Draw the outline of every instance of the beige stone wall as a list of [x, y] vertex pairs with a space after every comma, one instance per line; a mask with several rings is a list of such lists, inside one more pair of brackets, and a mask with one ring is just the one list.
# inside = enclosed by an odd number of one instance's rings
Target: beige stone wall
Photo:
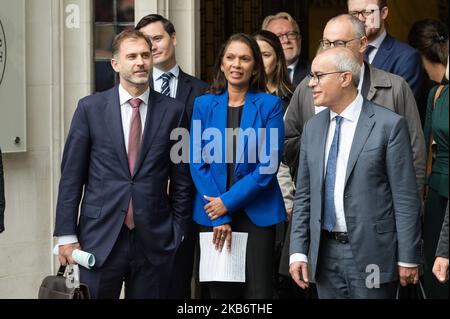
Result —
[[[73, 0], [69, 1], [51, 0], [25, 0], [26, 22], [26, 77], [27, 89], [25, 93], [27, 98], [27, 129], [28, 149], [26, 153], [5, 154], [3, 158], [4, 162], [6, 194], [5, 232], [0, 235], [0, 298], [36, 298], [39, 285], [43, 278], [54, 271], [55, 263], [52, 255], [54, 214], [62, 150], [63, 144], [77, 100], [90, 93], [91, 81], [91, 53], [92, 48], [90, 0]], [[77, 5], [80, 10], [80, 28], [68, 29], [65, 24], [65, 8], [68, 3]]]

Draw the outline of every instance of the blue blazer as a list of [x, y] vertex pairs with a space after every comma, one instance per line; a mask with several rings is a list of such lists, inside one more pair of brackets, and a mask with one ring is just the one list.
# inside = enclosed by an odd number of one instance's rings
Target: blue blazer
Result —
[[[276, 177], [282, 154], [284, 131], [282, 103], [279, 98], [265, 93], [257, 93], [248, 91], [246, 97], [240, 127], [245, 133], [253, 131], [245, 138], [238, 138], [236, 153], [237, 162], [234, 169], [235, 184], [227, 191], [227, 174], [225, 129], [227, 125], [228, 92], [219, 95], [210, 94], [199, 97], [195, 100], [191, 128], [191, 175], [197, 190], [194, 199], [193, 219], [199, 224], [207, 226], [217, 226], [232, 222], [232, 213], [242, 208], [254, 224], [263, 227], [279, 223], [287, 218], [281, 192]], [[203, 207], [207, 202], [202, 196], [220, 197], [229, 212], [214, 221], [210, 220]], [[252, 156], [257, 153], [270, 154], [270, 160], [260, 160], [264, 158], [257, 155], [255, 161], [250, 161], [248, 155]], [[217, 148], [211, 152], [210, 146], [211, 141], [220, 142]], [[269, 128], [269, 133], [264, 137], [258, 129]], [[215, 137], [211, 139], [211, 132]], [[210, 139], [205, 141], [201, 137]]]
[[[136, 164], [134, 173], [130, 174], [122, 127], [118, 86], [109, 90], [81, 99], [75, 112], [64, 150], [62, 162], [62, 172], [59, 188], [54, 236], [72, 235], [76, 234], [83, 249], [94, 254], [96, 261], [96, 267], [101, 267], [112, 250], [122, 227], [129, 203], [132, 197], [134, 210], [135, 232], [143, 246], [144, 254], [153, 265], [160, 265], [172, 261], [183, 237], [186, 233], [192, 210], [193, 185], [190, 178], [188, 164], [174, 164], [170, 158], [171, 147], [177, 142], [170, 139], [171, 132], [181, 125], [187, 127], [184, 111], [184, 105], [180, 102], [150, 90], [147, 113], [140, 152]], [[170, 196], [167, 195], [167, 183], [170, 178]], [[81, 207], [79, 220], [78, 215], [80, 203]]]
[[421, 87], [423, 80], [423, 69], [420, 54], [414, 49], [408, 45], [397, 40], [388, 34], [387, 34], [371, 64], [377, 68], [403, 77], [408, 83], [414, 94], [417, 99], [420, 94]]

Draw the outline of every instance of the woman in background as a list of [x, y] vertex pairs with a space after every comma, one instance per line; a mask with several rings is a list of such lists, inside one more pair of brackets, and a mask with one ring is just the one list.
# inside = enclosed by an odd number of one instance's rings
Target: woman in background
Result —
[[[291, 298], [296, 294], [291, 290], [300, 290], [293, 282], [289, 274], [288, 269], [289, 229], [288, 225], [293, 207], [294, 183], [288, 166], [281, 162], [277, 177], [282, 193], [287, 215], [287, 221], [277, 224], [276, 229], [276, 235], [274, 251], [274, 283], [275, 287], [274, 298]], [[283, 113], [284, 115], [292, 97], [292, 91], [288, 75], [286, 60], [280, 40], [274, 33], [264, 30], [260, 30], [253, 35], [257, 42], [262, 54], [265, 72], [267, 77], [267, 92], [281, 98], [283, 105]]]
[[444, 77], [448, 60], [449, 43], [448, 38], [448, 31], [445, 25], [438, 20], [426, 19], [415, 23], [409, 33], [409, 43], [421, 53], [424, 68], [431, 80], [442, 84], [433, 88], [429, 93], [424, 130], [430, 165], [431, 165], [431, 144], [433, 140], [436, 144], [436, 151], [430, 174], [427, 181], [428, 190], [426, 196], [425, 212], [423, 222], [423, 229], [425, 260], [424, 279], [425, 293], [428, 298], [449, 298], [449, 289], [448, 282], [444, 285], [439, 283], [433, 275], [432, 270], [440, 233], [444, 219], [449, 194], [449, 95], [448, 80]]

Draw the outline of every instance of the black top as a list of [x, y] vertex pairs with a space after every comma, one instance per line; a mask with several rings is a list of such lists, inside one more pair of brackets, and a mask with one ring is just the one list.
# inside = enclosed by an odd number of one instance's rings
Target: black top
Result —
[[237, 138], [237, 134], [233, 134], [233, 130], [240, 127], [242, 113], [244, 106], [233, 107], [228, 106], [227, 119], [227, 125], [226, 150], [227, 172], [227, 189], [228, 191], [235, 182], [234, 175], [234, 171], [236, 160], [236, 152]]
[[4, 185], [3, 166], [2, 161], [1, 148], [0, 151], [0, 233], [4, 231], [4, 216], [5, 204]]

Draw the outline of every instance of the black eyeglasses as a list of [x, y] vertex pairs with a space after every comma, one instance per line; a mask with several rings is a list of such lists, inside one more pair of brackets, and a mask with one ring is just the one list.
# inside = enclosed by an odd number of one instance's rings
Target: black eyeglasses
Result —
[[354, 41], [354, 40], [358, 40], [361, 38], [353, 38], [355, 39], [347, 40], [348, 41], [342, 40], [330, 41], [326, 39], [323, 39], [319, 41], [321, 47], [326, 49], [334, 47], [346, 47], [348, 43]]
[[335, 74], [339, 74], [349, 72], [347, 71], [334, 71], [336, 72], [320, 73], [316, 73], [312, 72], [308, 75], [309, 79], [309, 81], [313, 80], [313, 81], [318, 83], [316, 84], [320, 84], [320, 81], [321, 77], [328, 75]]
[[299, 33], [295, 31], [291, 31], [283, 34], [277, 34], [277, 36], [280, 40], [281, 41], [286, 35], [287, 39], [292, 40], [296, 40], [298, 38], [299, 34]]
[[360, 14], [361, 15], [365, 18], [367, 18], [372, 15], [375, 11], [380, 11], [380, 9], [369, 9], [371, 10], [365, 9], [367, 10], [359, 11], [350, 11], [349, 14], [354, 17], [359, 18]]

